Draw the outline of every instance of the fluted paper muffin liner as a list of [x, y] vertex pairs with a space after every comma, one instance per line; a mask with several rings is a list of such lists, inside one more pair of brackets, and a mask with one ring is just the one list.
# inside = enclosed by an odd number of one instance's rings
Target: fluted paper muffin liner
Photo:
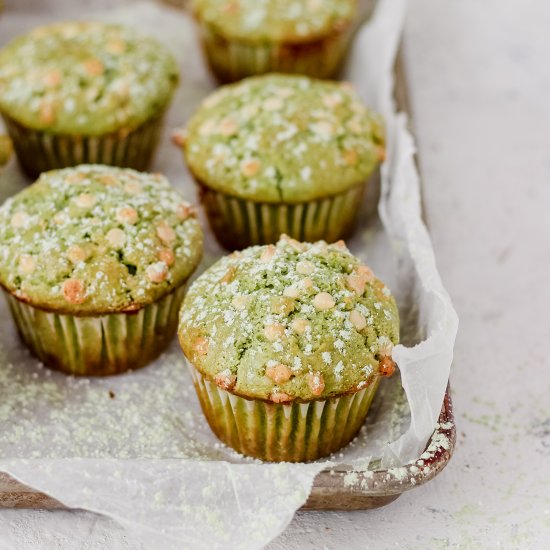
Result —
[[67, 314], [61, 314], [41, 309], [21, 301], [9, 292], [5, 292], [15, 323], [23, 340], [30, 349], [46, 366], [70, 374], [82, 376], [108, 376], [143, 367], [159, 355], [172, 339], [177, 329], [179, 309], [185, 293], [185, 283], [154, 303], [133, 312], [112, 313], [95, 316], [79, 316]]
[[316, 200], [297, 203], [277, 203], [259, 202], [238, 198], [212, 189], [198, 181], [201, 201], [205, 209], [210, 226], [220, 244], [229, 250], [241, 249], [253, 245], [275, 243], [283, 233], [300, 241], [314, 242], [318, 240], [333, 242], [348, 236], [353, 230], [366, 188], [366, 182], [354, 186], [344, 192]]
[[240, 453], [267, 461], [282, 462], [306, 462], [327, 456], [345, 446], [354, 438], [364, 422], [369, 408], [379, 384], [379, 377], [370, 385], [354, 394], [303, 403], [280, 404], [241, 397], [224, 390], [203, 376], [193, 365], [188, 363], [196, 391], [204, 414], [212, 430], [219, 439]]
[[4, 113], [3, 118], [21, 166], [27, 175], [34, 178], [44, 171], [83, 164], [103, 164], [131, 168], [142, 171], [147, 169], [150, 164], [159, 139], [163, 121], [163, 113], [148, 120], [129, 132], [116, 132], [95, 136], [84, 136], [65, 134], [55, 134], [26, 127]]
[[351, 34], [350, 26], [313, 41], [300, 43], [256, 43], [225, 38], [209, 25], [199, 21], [202, 43], [207, 59], [212, 71], [221, 82], [233, 82], [249, 76], [274, 72], [300, 74], [323, 79], [334, 77], [339, 70], [346, 52]]

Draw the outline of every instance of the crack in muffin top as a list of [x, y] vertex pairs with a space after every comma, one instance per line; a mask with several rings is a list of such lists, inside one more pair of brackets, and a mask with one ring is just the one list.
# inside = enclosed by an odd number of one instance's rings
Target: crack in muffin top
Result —
[[0, 208], [0, 284], [21, 300], [49, 310], [83, 315], [135, 310], [159, 299], [184, 282], [197, 266], [202, 255], [202, 232], [193, 208], [174, 190], [163, 176], [98, 165], [82, 165], [77, 167], [43, 173], [35, 183], [8, 200]]
[[148, 119], [161, 113], [168, 104], [178, 80], [178, 72], [175, 60], [165, 47], [154, 39], [142, 36], [130, 29], [118, 25], [87, 22], [64, 22], [41, 27], [15, 39], [0, 51], [0, 111], [29, 128], [64, 134], [97, 135], [118, 131], [130, 131]]
[[365, 106], [349, 84], [317, 80], [299, 76], [273, 74], [268, 76], [250, 77], [236, 84], [223, 87], [205, 99], [189, 123], [181, 138], [187, 163], [197, 179], [213, 189], [245, 199], [267, 202], [303, 202], [339, 193], [364, 182], [384, 156], [384, 137], [380, 118]]
[[194, 0], [192, 7], [199, 20], [207, 24], [219, 34], [230, 39], [252, 42], [266, 41], [295, 43], [308, 42], [341, 30], [350, 25], [357, 11], [357, 0]]
[[275, 245], [257, 246], [224, 257], [197, 279], [190, 288], [180, 313], [179, 338], [186, 357], [206, 377], [228, 391], [245, 397], [269, 400], [276, 402], [305, 401], [356, 392], [376, 382], [380, 376], [392, 374], [394, 366], [391, 356], [393, 345], [399, 342], [399, 319], [396, 303], [388, 288], [340, 242], [329, 246], [323, 240], [313, 244], [301, 243], [285, 236]]

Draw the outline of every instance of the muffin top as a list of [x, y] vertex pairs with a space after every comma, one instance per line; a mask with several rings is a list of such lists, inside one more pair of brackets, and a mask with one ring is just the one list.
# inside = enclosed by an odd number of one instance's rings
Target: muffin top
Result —
[[199, 19], [213, 28], [217, 33], [229, 38], [253, 42], [267, 40], [271, 41], [297, 43], [311, 41], [347, 27], [355, 15], [357, 7], [357, 0], [193, 0], [193, 10]]
[[378, 376], [393, 373], [392, 348], [399, 340], [399, 321], [396, 303], [387, 287], [340, 242], [329, 246], [322, 240], [314, 244], [300, 243], [284, 235], [276, 245], [256, 246], [223, 258], [196, 280], [189, 290], [180, 314], [179, 336], [185, 355], [202, 374], [223, 388], [239, 395], [278, 402], [305, 401], [356, 392], [375, 382]]
[[195, 177], [211, 188], [245, 199], [269, 202], [302, 202], [342, 192], [365, 180], [384, 156], [384, 140], [380, 118], [366, 107], [349, 84], [317, 80], [299, 76], [272, 74], [266, 76], [252, 77], [235, 84], [223, 87], [205, 99], [189, 123], [185, 135], [181, 137], [187, 162]]
[[169, 101], [179, 78], [175, 61], [165, 47], [153, 39], [136, 34], [133, 30], [112, 24], [76, 22], [64, 22], [38, 28], [14, 40], [0, 51], [0, 110], [27, 127], [58, 133], [85, 135], [97, 135], [119, 130], [129, 131], [163, 110]]
[[43, 173], [35, 183], [6, 201], [0, 208], [0, 284], [20, 299], [45, 309], [82, 315], [135, 310], [160, 298], [182, 283], [198, 265], [202, 252], [202, 232], [193, 210], [162, 176], [98, 165], [82, 165], [77, 167]]

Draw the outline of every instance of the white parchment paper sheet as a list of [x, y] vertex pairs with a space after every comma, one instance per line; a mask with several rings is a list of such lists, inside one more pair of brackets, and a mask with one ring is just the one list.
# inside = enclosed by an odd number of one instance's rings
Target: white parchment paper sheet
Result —
[[[396, 115], [392, 99], [393, 67], [407, 0], [381, 0], [373, 19], [357, 34], [346, 77], [357, 85], [366, 102], [385, 116], [388, 138], [388, 158], [382, 170], [379, 215], [367, 217], [368, 204], [356, 236], [348, 242], [353, 251], [368, 262], [397, 295], [403, 324], [402, 344], [394, 352], [402, 375], [382, 385], [364, 429], [355, 442], [328, 462], [309, 464], [266, 464], [243, 458], [217, 442], [204, 421], [176, 342], [154, 365], [135, 373], [102, 380], [73, 379], [41, 368], [19, 343], [5, 307], [0, 310], [4, 328], [0, 337], [0, 468], [28, 485], [49, 494], [69, 506], [107, 514], [131, 530], [147, 548], [260, 548], [284, 529], [297, 509], [305, 502], [316, 474], [327, 466], [345, 463], [363, 469], [383, 461], [384, 465], [399, 466], [420, 455], [436, 423], [448, 378], [458, 320], [437, 272], [430, 240], [421, 218], [419, 181], [413, 161], [414, 145], [403, 115]], [[214, 87], [201, 59], [192, 22], [183, 13], [143, 1], [103, 13], [90, 13], [91, 17], [135, 25], [163, 40], [179, 59], [183, 81], [169, 116], [169, 123], [155, 166], [191, 199], [194, 192], [179, 152], [168, 141], [168, 128], [183, 124], [202, 97]], [[0, 22], [0, 43], [42, 22], [60, 17], [52, 11], [38, 17], [32, 13], [8, 12]], [[0, 175], [2, 199], [20, 190], [26, 183], [14, 163]], [[223, 253], [209, 235], [202, 270]]]

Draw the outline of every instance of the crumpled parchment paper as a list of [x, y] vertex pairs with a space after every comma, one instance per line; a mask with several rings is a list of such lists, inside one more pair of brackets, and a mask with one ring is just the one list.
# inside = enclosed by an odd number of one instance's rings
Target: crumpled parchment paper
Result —
[[[40, 367], [19, 342], [5, 306], [0, 307], [3, 329], [0, 335], [0, 470], [72, 507], [98, 512], [113, 518], [132, 531], [145, 547], [172, 548], [259, 548], [284, 530], [296, 510], [305, 502], [316, 474], [324, 468], [347, 464], [362, 470], [374, 465], [399, 466], [420, 455], [437, 421], [449, 374], [458, 320], [438, 274], [429, 237], [421, 218], [419, 181], [414, 162], [414, 142], [407, 130], [405, 116], [395, 113], [393, 101], [393, 67], [403, 23], [407, 0], [380, 0], [372, 18], [357, 34], [345, 76], [356, 84], [367, 103], [384, 115], [387, 127], [388, 157], [382, 169], [378, 216], [373, 192], [358, 231], [348, 243], [392, 289], [397, 297], [402, 320], [402, 344], [394, 350], [401, 374], [382, 385], [362, 432], [352, 444], [326, 461], [309, 464], [266, 464], [242, 457], [219, 443], [206, 426], [176, 341], [156, 363], [135, 373], [99, 380], [73, 379]], [[180, 152], [169, 143], [169, 129], [183, 125], [198, 102], [214, 87], [199, 50], [192, 21], [184, 13], [149, 2], [129, 3], [107, 12], [90, 12], [89, 17], [135, 25], [165, 42], [181, 63], [182, 83], [169, 115], [169, 121], [154, 169], [163, 172], [189, 198], [194, 199], [193, 185], [183, 166]], [[32, 12], [7, 12], [0, 21], [0, 44], [42, 22], [70, 16], [50, 11], [38, 16]], [[0, 196], [2, 200], [21, 189], [27, 182], [13, 163], [0, 174]], [[201, 272], [223, 253], [209, 234]]]

